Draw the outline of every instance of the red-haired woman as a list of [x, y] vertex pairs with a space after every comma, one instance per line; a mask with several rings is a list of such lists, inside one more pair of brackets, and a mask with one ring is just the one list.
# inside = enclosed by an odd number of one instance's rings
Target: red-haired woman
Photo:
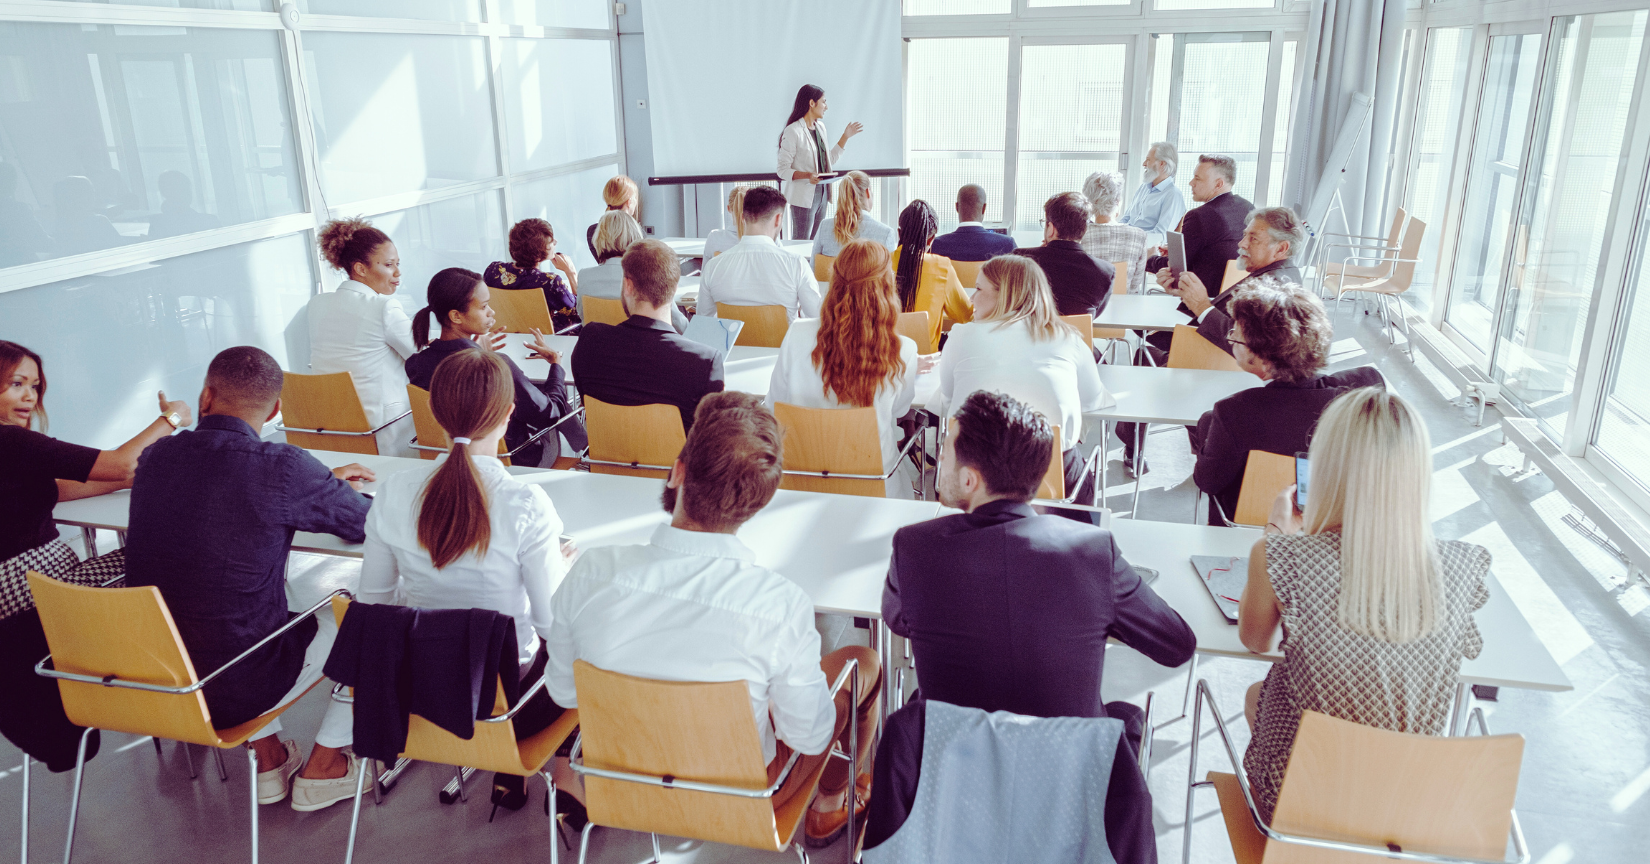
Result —
[[[917, 346], [912, 340], [897, 333], [899, 304], [888, 250], [876, 241], [856, 240], [844, 245], [834, 267], [819, 319], [796, 319], [781, 344], [766, 400], [769, 406], [782, 402], [806, 408], [875, 407], [884, 473], [894, 470], [899, 451], [896, 443], [898, 420], [911, 408], [919, 366]], [[914, 476], [906, 463], [887, 480], [887, 497], [911, 498]]]
[[[437, 366], [430, 382], [430, 410], [454, 443], [431, 474], [406, 470], [384, 479], [368, 515], [360, 591], [363, 602], [400, 604], [423, 609], [490, 609], [515, 619], [522, 692], [544, 673], [543, 640], [551, 630], [551, 597], [569, 567], [559, 541], [563, 523], [541, 486], [519, 482], [495, 456], [515, 406], [513, 376], [505, 361], [493, 352], [472, 348], [450, 355]], [[513, 721], [517, 736], [525, 737], [543, 729], [562, 712], [543, 692]], [[526, 801], [523, 777], [496, 775], [494, 802], [518, 810]]]

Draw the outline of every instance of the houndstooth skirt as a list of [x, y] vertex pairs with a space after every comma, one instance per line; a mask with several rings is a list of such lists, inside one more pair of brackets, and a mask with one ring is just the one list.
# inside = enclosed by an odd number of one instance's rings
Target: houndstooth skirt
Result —
[[123, 576], [125, 571], [123, 549], [84, 561], [63, 540], [54, 540], [0, 562], [0, 620], [35, 607], [26, 579], [27, 572], [34, 571], [58, 580], [84, 586], [101, 586]]

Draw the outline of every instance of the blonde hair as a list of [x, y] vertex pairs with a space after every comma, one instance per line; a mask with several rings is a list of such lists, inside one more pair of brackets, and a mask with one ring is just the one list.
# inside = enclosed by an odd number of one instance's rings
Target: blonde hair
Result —
[[1322, 416], [1310, 446], [1312, 481], [1303, 522], [1306, 533], [1340, 532], [1340, 587], [1337, 621], [1346, 630], [1393, 644], [1412, 642], [1434, 632], [1441, 612], [1442, 596], [1437, 549], [1429, 521], [1429, 497], [1432, 468], [1430, 436], [1419, 414], [1400, 397], [1376, 386], [1352, 391], [1334, 399]]
[[645, 239], [642, 229], [630, 215], [621, 210], [612, 210], [603, 214], [597, 224], [597, 229], [592, 240], [599, 264], [624, 254], [632, 245]]
[[1079, 335], [1078, 331], [1059, 316], [1046, 275], [1040, 266], [1028, 257], [1010, 254], [994, 257], [985, 263], [979, 272], [998, 288], [999, 300], [989, 316], [976, 317], [977, 321], [994, 323], [998, 329], [1017, 322], [1024, 322], [1034, 341], [1046, 341], [1059, 338], [1066, 334]]
[[840, 245], [846, 245], [857, 237], [864, 210], [869, 207], [871, 191], [871, 179], [866, 173], [856, 170], [847, 173], [840, 187], [834, 221], [834, 236]]
[[735, 186], [730, 192], [728, 198], [728, 209], [733, 218], [736, 236], [745, 237], [746, 225], [743, 215], [743, 205], [745, 196], [748, 190], [753, 187], [749, 184], [741, 184]]
[[609, 210], [613, 210], [623, 208], [637, 197], [638, 187], [632, 179], [624, 175], [616, 175], [605, 183], [603, 190], [603, 198]]

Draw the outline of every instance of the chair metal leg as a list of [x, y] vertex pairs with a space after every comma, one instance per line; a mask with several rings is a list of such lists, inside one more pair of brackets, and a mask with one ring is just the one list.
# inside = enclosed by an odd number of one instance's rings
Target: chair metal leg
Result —
[[155, 750], [157, 757], [163, 759], [164, 757], [160, 738], [151, 736], [151, 741]]
[[73, 845], [84, 772], [86, 753], [89, 736], [93, 730], [89, 727], [83, 731], [78, 747], [77, 757], [69, 817], [65, 841], [64, 864], [71, 864]]
[[545, 779], [547, 786], [547, 805], [549, 825], [549, 832], [550, 860], [551, 864], [559, 864], [559, 844], [560, 836], [557, 823], [556, 800], [556, 785], [548, 762], [540, 775]]
[[1198, 660], [1198, 656], [1195, 652], [1188, 664], [1187, 680], [1181, 713], [1177, 716], [1169, 719], [1156, 726], [1159, 730], [1183, 719], [1187, 716], [1195, 687], [1195, 679]]
[[[394, 766], [380, 773], [374, 786], [374, 793], [375, 805], [382, 804], [383, 794], [391, 791], [401, 775], [411, 764], [412, 760], [404, 758], [398, 758]], [[383, 763], [377, 763], [381, 768]]]
[[650, 864], [662, 864], [662, 853], [657, 834], [650, 834], [653, 852], [653, 858]]
[[179, 742], [179, 746], [184, 755], [190, 780], [198, 779], [198, 774], [194, 762], [191, 749], [189, 744], [185, 742]]
[[[258, 773], [257, 752], [249, 745], [245, 749], [248, 759], [250, 800], [251, 856], [251, 864], [258, 864], [260, 855], [259, 843], [260, 835], [259, 828]], [[221, 755], [219, 765], [222, 772]], [[219, 748], [213, 748], [215, 752]]]
[[21, 815], [21, 864], [29, 864], [29, 818], [31, 767], [32, 759], [28, 753], [24, 752], [21, 772], [22, 780]]
[[371, 760], [363, 760], [358, 767], [357, 783], [353, 803], [349, 835], [346, 850], [346, 864], [351, 864], [358, 831], [358, 826], [365, 783], [365, 779], [371, 771]]
[[1145, 430], [1149, 424], [1140, 421], [1135, 427], [1136, 446], [1134, 450], [1134, 460], [1135, 488], [1132, 501], [1130, 519], [1139, 519], [1138, 513], [1139, 499], [1142, 486], [1141, 475], [1141, 467], [1144, 463], [1144, 451]]
[[458, 797], [461, 802], [467, 803], [467, 791], [463, 785], [467, 777], [462, 767], [455, 766], [455, 781], [458, 785], [457, 793]]
[[849, 718], [849, 774], [846, 792], [847, 806], [846, 838], [849, 845], [849, 856], [851, 861], [857, 861], [859, 856], [855, 852], [857, 846], [856, 819], [858, 761], [859, 743], [858, 739], [860, 688], [860, 669], [855, 663], [850, 674], [851, 714]]
[[799, 857], [801, 864], [808, 864], [809, 860], [804, 845], [806, 844], [797, 843], [792, 845]]
[[211, 748], [220, 777], [220, 782], [227, 782], [228, 778], [227, 772], [223, 757], [221, 748], [215, 747]]
[[1192, 734], [1189, 755], [1188, 782], [1183, 832], [1182, 864], [1189, 864], [1191, 855], [1190, 848], [1194, 806], [1193, 789], [1199, 785], [1197, 776], [1199, 743], [1203, 700], [1202, 693], [1198, 692], [1192, 717]]
[[594, 823], [587, 822], [582, 832], [581, 836], [579, 856], [579, 864], [585, 864], [591, 831], [595, 827]]

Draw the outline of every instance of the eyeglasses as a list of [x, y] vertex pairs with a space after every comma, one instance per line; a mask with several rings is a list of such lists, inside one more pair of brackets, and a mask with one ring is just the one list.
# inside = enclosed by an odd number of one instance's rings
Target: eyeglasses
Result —
[[1228, 337], [1227, 342], [1232, 345], [1242, 345], [1246, 347], [1247, 345], [1246, 341], [1238, 339]]

